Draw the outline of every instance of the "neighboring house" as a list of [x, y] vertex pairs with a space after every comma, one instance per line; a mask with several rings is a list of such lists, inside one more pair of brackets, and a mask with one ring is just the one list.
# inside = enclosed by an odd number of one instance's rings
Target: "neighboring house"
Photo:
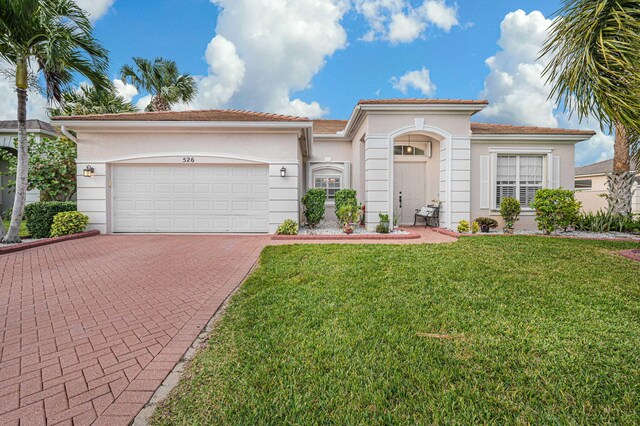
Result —
[[[18, 126], [17, 121], [0, 121], [0, 149], [9, 150], [16, 153], [14, 140], [18, 138]], [[48, 123], [38, 120], [27, 120], [27, 133], [32, 136], [37, 141], [47, 137], [55, 138], [57, 135], [55, 128]], [[0, 190], [0, 213], [13, 207], [14, 197], [14, 192], [7, 188]], [[37, 202], [40, 198], [40, 194], [38, 190], [27, 191], [27, 203]], [[0, 187], [4, 188], [10, 179], [14, 181], [15, 177], [2, 175], [0, 178]], [[8, 172], [8, 165], [6, 161], [0, 160], [0, 172]]]
[[[499, 217], [498, 205], [503, 197], [514, 196], [520, 199], [524, 210], [518, 227], [535, 228], [534, 213], [528, 207], [537, 189], [544, 187], [573, 187], [574, 145], [591, 137], [595, 133], [583, 131], [471, 123], [471, 116], [485, 108], [487, 101], [419, 99], [360, 100], [348, 120], [311, 120], [299, 117], [231, 110], [140, 113], [94, 116], [61, 117], [53, 121], [65, 134], [70, 130], [77, 132], [78, 156], [78, 208], [90, 216], [90, 228], [106, 232], [273, 232], [284, 219], [302, 220], [301, 197], [308, 188], [324, 188], [328, 196], [327, 211], [332, 210], [333, 194], [340, 188], [354, 188], [366, 209], [366, 226], [371, 230], [379, 223], [378, 213], [398, 214], [400, 224], [413, 224], [415, 210], [437, 199], [442, 203], [440, 225], [447, 228], [456, 228], [459, 221], [482, 216]], [[86, 168], [95, 170], [92, 177], [82, 177]]]
[[[599, 210], [607, 210], [608, 206], [605, 196], [607, 193], [607, 175], [613, 171], [613, 160], [607, 160], [580, 167], [575, 168], [575, 180], [576, 198], [581, 201], [583, 210], [589, 212], [595, 212]], [[632, 212], [640, 214], [640, 175], [635, 177], [635, 183], [633, 187]], [[638, 172], [637, 165], [632, 162], [631, 169]]]

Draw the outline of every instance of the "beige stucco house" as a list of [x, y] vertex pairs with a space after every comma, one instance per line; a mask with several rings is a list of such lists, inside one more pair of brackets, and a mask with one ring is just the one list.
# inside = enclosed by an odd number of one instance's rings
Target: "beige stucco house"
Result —
[[[6, 161], [0, 160], [0, 192], [0, 213], [13, 207], [15, 193], [9, 189], [7, 185], [10, 180], [15, 180], [14, 176], [5, 175], [8, 171], [8, 165]], [[11, 151], [16, 154], [16, 147], [14, 143], [18, 136], [18, 123], [14, 120], [0, 121], [0, 149]], [[37, 119], [27, 120], [27, 131], [28, 135], [38, 142], [44, 138], [55, 138], [57, 135], [55, 128], [48, 123]], [[26, 203], [36, 202], [40, 200], [40, 191], [36, 190], [31, 190], [27, 192]]]
[[[607, 210], [608, 205], [605, 196], [607, 192], [607, 175], [613, 171], [613, 159], [603, 161], [575, 168], [575, 181], [576, 197], [582, 204], [582, 209], [587, 212], [595, 212], [601, 210]], [[633, 187], [632, 210], [633, 213], [640, 214], [640, 176], [636, 176], [636, 181]], [[637, 165], [632, 163], [632, 170], [637, 171]]]
[[[498, 209], [501, 198], [513, 195], [521, 200], [524, 210], [518, 227], [534, 228], [534, 213], [527, 207], [537, 189], [544, 187], [574, 187], [574, 144], [592, 137], [593, 132], [570, 130], [472, 123], [472, 116], [486, 107], [487, 101], [419, 99], [360, 100], [348, 120], [311, 120], [298, 117], [230, 110], [142, 113], [58, 118], [55, 122], [67, 135], [70, 129], [77, 134], [78, 154], [78, 208], [89, 215], [91, 228], [106, 232], [243, 232], [272, 233], [284, 219], [302, 220], [301, 197], [308, 188], [324, 188], [328, 195], [327, 210], [330, 215], [334, 191], [343, 188], [354, 188], [366, 209], [366, 227], [375, 228], [379, 213], [397, 214], [400, 224], [413, 224], [415, 210], [437, 199], [441, 204], [440, 226], [454, 229], [460, 221], [482, 216], [499, 217]], [[91, 177], [84, 177], [84, 169], [92, 169]]]

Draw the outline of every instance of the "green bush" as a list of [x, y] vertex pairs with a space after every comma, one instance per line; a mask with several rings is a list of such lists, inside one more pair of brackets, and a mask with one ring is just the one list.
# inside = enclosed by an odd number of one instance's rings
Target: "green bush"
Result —
[[475, 223], [476, 223], [481, 227], [485, 229], [493, 229], [498, 227], [498, 223], [495, 219], [487, 217], [479, 217], [475, 219]]
[[4, 220], [10, 220], [12, 215], [12, 209], [10, 208], [3, 211], [1, 217]]
[[531, 205], [536, 211], [536, 220], [538, 224], [538, 228], [546, 234], [550, 234], [558, 229], [564, 229], [565, 231], [577, 224], [580, 214], [581, 203], [575, 199], [574, 191], [560, 188], [554, 189], [545, 188], [537, 191], [533, 202]]
[[469, 232], [470, 227], [469, 222], [465, 220], [461, 220], [458, 225], [457, 230], [460, 233], [465, 233]]
[[302, 198], [302, 203], [304, 207], [304, 214], [308, 226], [312, 228], [318, 225], [320, 221], [324, 218], [325, 210], [326, 192], [322, 189], [309, 189], [306, 194]]
[[299, 228], [298, 224], [295, 220], [289, 219], [285, 219], [283, 223], [279, 225], [276, 231], [276, 234], [281, 235], [297, 235]]
[[477, 221], [473, 221], [471, 225], [471, 230], [473, 234], [477, 234], [480, 230], [480, 226], [478, 222]]
[[380, 224], [376, 226], [376, 232], [382, 234], [388, 234], [389, 232], [389, 226], [385, 226], [385, 225]]
[[77, 210], [77, 206], [75, 202], [46, 201], [48, 202], [39, 202], [28, 204], [25, 208], [25, 218], [27, 222], [27, 228], [32, 238], [48, 238], [51, 234], [51, 228], [55, 216], [59, 213], [64, 212], [75, 211]]
[[356, 190], [352, 189], [343, 189], [336, 191], [334, 198], [335, 204], [335, 212], [338, 217], [338, 213], [343, 205], [350, 205], [357, 206], [358, 204], [357, 198], [357, 194]]
[[337, 213], [337, 217], [340, 224], [349, 223], [357, 223], [360, 218], [360, 208], [358, 205], [350, 204], [343, 204]]
[[515, 222], [519, 220], [519, 216], [521, 212], [521, 208], [519, 200], [512, 197], [507, 197], [502, 199], [500, 203], [500, 213], [504, 221], [505, 225], [505, 229], [513, 229], [515, 225]]
[[74, 234], [85, 231], [89, 221], [88, 216], [76, 211], [68, 211], [66, 212], [62, 212], [55, 215], [51, 228], [51, 237], [56, 237]]
[[623, 215], [610, 213], [605, 211], [599, 211], [595, 213], [581, 213], [578, 218], [575, 225], [575, 229], [580, 231], [599, 232], [621, 232], [636, 233], [640, 232], [640, 218], [636, 219]]

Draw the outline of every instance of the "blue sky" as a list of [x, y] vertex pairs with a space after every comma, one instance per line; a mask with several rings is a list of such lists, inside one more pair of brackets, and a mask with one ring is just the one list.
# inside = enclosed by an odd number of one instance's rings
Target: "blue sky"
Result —
[[[316, 117], [346, 119], [359, 99], [401, 97], [461, 98], [488, 99], [491, 105], [474, 120], [511, 124], [598, 129], [596, 123], [581, 123], [559, 110], [547, 98], [549, 91], [541, 74], [545, 61], [537, 58], [551, 22], [550, 17], [560, 6], [557, 0], [138, 0], [77, 0], [90, 14], [95, 26], [95, 35], [110, 52], [110, 74], [121, 93], [142, 109], [150, 98], [118, 80], [120, 67], [136, 56], [151, 58], [161, 56], [175, 60], [182, 71], [194, 75], [198, 81], [199, 96], [191, 105], [179, 105], [178, 109], [236, 108]], [[576, 163], [580, 165], [608, 158], [612, 155], [612, 138], [600, 132], [595, 138], [576, 147]], [[32, 117], [46, 117], [43, 98], [31, 95], [29, 112]], [[12, 115], [12, 97], [0, 100], [0, 115]], [[11, 89], [0, 81], [0, 95]]]

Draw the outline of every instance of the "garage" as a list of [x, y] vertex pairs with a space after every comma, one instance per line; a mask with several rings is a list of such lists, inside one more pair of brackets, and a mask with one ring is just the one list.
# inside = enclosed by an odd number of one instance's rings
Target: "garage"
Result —
[[155, 232], [178, 233], [264, 233], [269, 231], [269, 170], [267, 165], [200, 165], [186, 164], [182, 165], [112, 165], [112, 178], [113, 233], [151, 233]]

